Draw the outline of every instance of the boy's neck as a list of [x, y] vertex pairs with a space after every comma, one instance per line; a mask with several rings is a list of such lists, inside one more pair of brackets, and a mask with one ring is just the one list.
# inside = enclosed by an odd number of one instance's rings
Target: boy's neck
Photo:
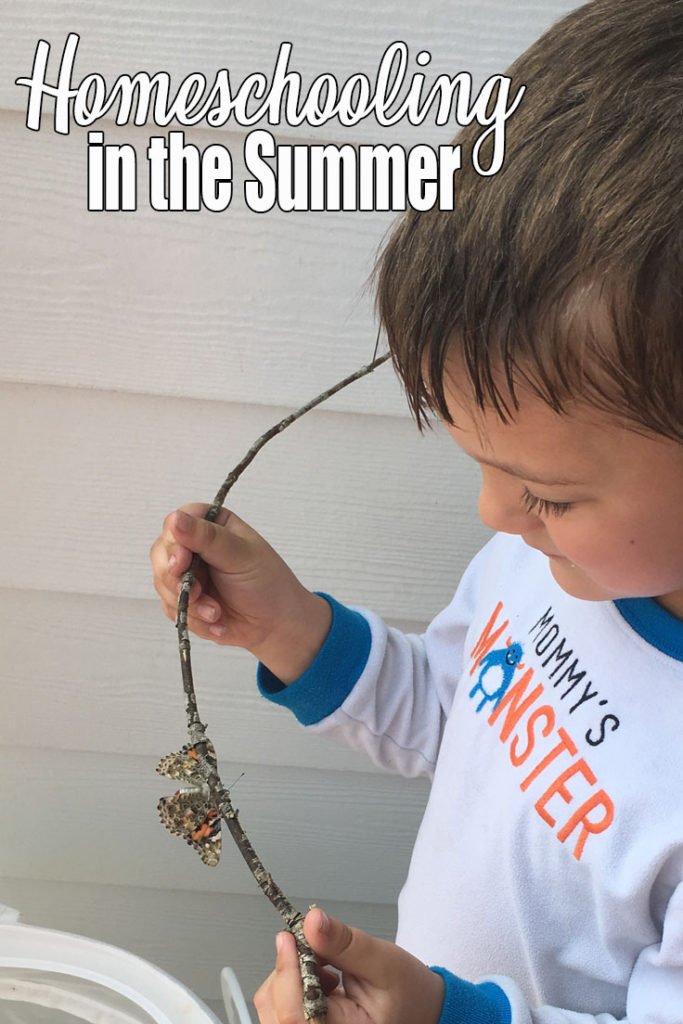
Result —
[[676, 592], [656, 598], [657, 603], [676, 618], [683, 621], [683, 591], [676, 591]]

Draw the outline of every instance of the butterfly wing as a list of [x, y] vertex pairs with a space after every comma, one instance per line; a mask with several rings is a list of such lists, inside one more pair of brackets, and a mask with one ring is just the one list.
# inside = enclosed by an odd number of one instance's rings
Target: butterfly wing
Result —
[[[186, 744], [179, 752], [169, 754], [161, 758], [156, 770], [160, 774], [166, 777], [191, 783], [197, 781], [203, 781], [199, 768], [200, 757], [194, 745]], [[206, 740], [207, 754], [206, 760], [214, 769], [217, 765], [215, 751], [212, 743]]]
[[[167, 755], [160, 760], [156, 770], [160, 774], [187, 784], [189, 789], [177, 791], [173, 796], [161, 798], [158, 804], [158, 811], [162, 822], [169, 832], [182, 838], [197, 851], [203, 862], [209, 866], [216, 866], [219, 862], [221, 850], [221, 823], [217, 810], [209, 805], [207, 798], [207, 786], [199, 769], [200, 757], [195, 747], [188, 744], [183, 747], [181, 751]], [[211, 743], [207, 740], [207, 760], [212, 767], [216, 766], [215, 751]]]
[[221, 851], [221, 821], [216, 810], [210, 807], [201, 793], [194, 791], [178, 791], [173, 796], [159, 799], [158, 808], [160, 819], [169, 832], [182, 838], [197, 851], [202, 861], [208, 866], [215, 866], [219, 863]]

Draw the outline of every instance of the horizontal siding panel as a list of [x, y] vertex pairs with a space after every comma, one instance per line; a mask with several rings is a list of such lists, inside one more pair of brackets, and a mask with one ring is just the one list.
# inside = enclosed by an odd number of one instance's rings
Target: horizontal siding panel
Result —
[[[0, 379], [113, 390], [298, 407], [371, 360], [377, 334], [367, 285], [374, 254], [394, 215], [340, 213], [256, 214], [246, 209], [237, 189], [234, 204], [224, 213], [156, 213], [149, 208], [141, 169], [138, 212], [94, 214], [86, 209], [86, 142], [81, 132], [65, 138], [25, 131], [20, 116], [0, 112], [0, 207], [3, 213], [4, 264], [0, 287], [3, 332]], [[391, 367], [386, 366], [331, 399], [330, 408], [409, 417], [408, 407]], [[107, 133], [110, 142], [136, 140], [142, 158], [148, 135], [143, 129]], [[186, 137], [199, 145], [207, 145], [211, 135], [197, 130]], [[227, 139], [236, 161], [241, 149], [236, 135]]]
[[[17, 824], [5, 830], [0, 858], [0, 876], [213, 892], [255, 893], [256, 885], [231, 841], [226, 837], [223, 861], [215, 870], [205, 867], [193, 850], [164, 830], [155, 811], [159, 797], [173, 793], [173, 782], [155, 774], [155, 759], [4, 746], [3, 786], [0, 791], [0, 820]], [[382, 774], [344, 773], [253, 765], [232, 793], [242, 821], [265, 865], [287, 893], [318, 904], [330, 899], [361, 902], [394, 903], [407, 872], [411, 849], [425, 803], [427, 787], [423, 780], [411, 781]], [[39, 809], [41, 842], [31, 842], [16, 813], [21, 808]], [[221, 761], [221, 777], [230, 785], [244, 767], [226, 758]]]
[[[4, 710], [0, 720], [0, 744], [158, 757], [185, 742], [185, 714], [176, 633], [155, 602], [14, 590], [0, 590], [0, 687]], [[377, 771], [366, 756], [303, 730], [291, 715], [260, 697], [255, 682], [256, 660], [245, 651], [196, 641], [191, 652], [200, 711], [220, 755], [244, 766], [255, 764], [334, 770]]]
[[[4, 585], [22, 590], [29, 579], [47, 591], [146, 598], [153, 595], [148, 551], [168, 511], [190, 500], [210, 500], [227, 474], [257, 437], [280, 416], [280, 410], [62, 389], [0, 385], [0, 431], [14, 441], [6, 451], [3, 484], [6, 499], [0, 508]], [[428, 621], [450, 598], [463, 568], [486, 534], [475, 522], [476, 469], [445, 434], [418, 435], [409, 421], [313, 412], [265, 447], [229, 496], [231, 508], [263, 533], [311, 589], [326, 589], [341, 600], [371, 607], [384, 617]]]
[[[2, 66], [8, 70], [0, 88], [0, 106], [22, 111], [26, 103], [26, 90], [13, 85], [15, 77], [30, 75], [36, 42], [41, 37], [53, 42], [56, 66], [67, 34], [74, 31], [81, 33], [81, 47], [75, 67], [74, 82], [96, 69], [111, 83], [119, 73], [167, 71], [177, 86], [186, 74], [202, 71], [211, 82], [218, 67], [229, 67], [234, 84], [255, 71], [271, 72], [280, 43], [286, 39], [295, 45], [290, 69], [301, 72], [305, 89], [317, 74], [332, 73], [340, 82], [359, 70], [374, 80], [382, 54], [391, 40], [405, 40], [411, 48], [410, 74], [418, 70], [413, 57], [422, 48], [432, 53], [428, 84], [439, 74], [454, 75], [463, 70], [472, 72], [478, 85], [490, 74], [501, 71], [555, 19], [576, 4], [562, 0], [519, 0], [513, 5], [494, 0], [431, 0], [418, 6], [405, 0], [387, 0], [370, 6], [356, 0], [342, 7], [330, 0], [307, 0], [274, 5], [267, 0], [223, 6], [214, 0], [206, 0], [188, 7], [179, 0], [142, 10], [131, 0], [121, 0], [114, 8], [103, 0], [59, 4], [41, 0], [27, 8], [3, 4]], [[397, 141], [409, 144], [419, 140], [448, 141], [452, 127], [434, 128], [433, 119], [419, 127], [403, 122], [394, 129], [383, 129], [369, 117], [352, 130], [353, 137], [365, 140]], [[348, 141], [350, 131], [331, 122], [323, 128], [328, 136]], [[298, 134], [310, 134], [316, 130], [304, 125]]]
[[[235, 970], [248, 1002], [252, 999], [254, 991], [272, 969], [274, 958], [274, 937], [281, 920], [261, 895], [209, 894], [190, 891], [71, 883], [4, 878], [0, 882], [0, 899], [21, 911], [21, 919], [24, 923], [83, 935], [124, 948], [152, 962], [180, 980], [209, 1004], [215, 1013], [221, 997], [219, 975], [223, 966], [231, 966]], [[328, 912], [381, 938], [392, 939], [395, 933], [396, 912], [394, 907], [381, 904], [348, 903], [329, 900], [324, 905]]]
[[[6, 252], [11, 253], [0, 284], [0, 302], [5, 330], [0, 379], [222, 399], [298, 405], [370, 359], [376, 334], [366, 282], [378, 246], [393, 217], [384, 213], [252, 214], [241, 200], [243, 133], [188, 129], [187, 140], [203, 147], [220, 137], [235, 157], [236, 199], [225, 214], [154, 213], [147, 204], [143, 154], [152, 127], [107, 128], [107, 141], [136, 143], [140, 158], [139, 208], [136, 213], [98, 216], [86, 210], [86, 147], [84, 131], [56, 137], [48, 127], [38, 134], [26, 131], [21, 113], [0, 115], [0, 196]], [[313, 74], [337, 61], [339, 74], [389, 42], [388, 25], [394, 38], [425, 39], [435, 52], [434, 70], [450, 71], [484, 59], [498, 69], [506, 62], [492, 57], [502, 48], [511, 57], [550, 15], [563, 11], [562, 3], [510, 5], [462, 3], [454, 15], [452, 3], [432, 3], [428, 11], [406, 3], [339, 12], [334, 5], [242, 5], [240, 11], [209, 8], [205, 19], [178, 3], [163, 12], [94, 5], [78, 3], [57, 6], [44, 0], [30, 10], [6, 10], [0, 50], [3, 66], [25, 74], [38, 36], [56, 41], [75, 28], [87, 39], [88, 72], [95, 66], [112, 76], [123, 68], [149, 67], [155, 53], [168, 70], [186, 71], [226, 61], [226, 44], [244, 70], [267, 58], [281, 38], [301, 40], [303, 58]], [[361, 383], [333, 400], [335, 408], [407, 415], [407, 407], [387, 367], [372, 385]], [[0, 103], [21, 110], [25, 90], [12, 85], [14, 72], [0, 82]], [[340, 19], [337, 50], [329, 50], [330, 27]], [[368, 119], [358, 130], [376, 134]], [[341, 136], [345, 142], [357, 140], [346, 128]], [[217, 20], [225, 25], [225, 36], [213, 29]], [[188, 353], [192, 353], [193, 372], [188, 375]], [[409, 135], [425, 133], [405, 125]]]

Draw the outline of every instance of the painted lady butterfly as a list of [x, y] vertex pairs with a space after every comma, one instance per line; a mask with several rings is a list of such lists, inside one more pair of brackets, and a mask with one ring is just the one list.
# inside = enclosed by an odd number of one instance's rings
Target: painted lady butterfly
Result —
[[[208, 787], [199, 769], [200, 756], [193, 745], [185, 745], [180, 752], [167, 755], [161, 759], [156, 769], [159, 774], [187, 784], [170, 797], [159, 799], [158, 810], [162, 823], [173, 834], [181, 837], [196, 850], [204, 864], [215, 867], [219, 863], [221, 850], [221, 820], [216, 808], [210, 807]], [[207, 740], [207, 761], [214, 769], [217, 763], [213, 745]]]

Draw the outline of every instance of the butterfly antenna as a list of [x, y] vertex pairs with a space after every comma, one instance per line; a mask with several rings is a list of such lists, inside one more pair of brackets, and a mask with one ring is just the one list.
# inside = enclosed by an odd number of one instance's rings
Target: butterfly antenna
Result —
[[235, 785], [244, 777], [246, 773], [243, 771], [234, 781], [231, 785], [227, 787], [227, 792], [230, 793], [230, 792]]

